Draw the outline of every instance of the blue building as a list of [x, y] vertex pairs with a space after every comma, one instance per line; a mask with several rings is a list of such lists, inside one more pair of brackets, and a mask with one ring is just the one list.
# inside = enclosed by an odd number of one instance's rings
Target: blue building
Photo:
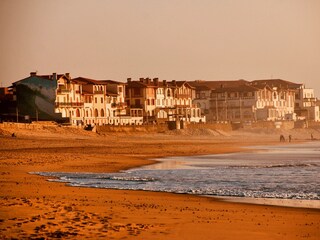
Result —
[[61, 114], [55, 112], [55, 104], [57, 84], [57, 80], [61, 78], [69, 78], [69, 74], [65, 74], [57, 75], [55, 72], [51, 75], [37, 75], [36, 72], [31, 72], [29, 77], [23, 79], [13, 83], [13, 89], [14, 99], [16, 102], [16, 112], [20, 119], [60, 121], [62, 120]]

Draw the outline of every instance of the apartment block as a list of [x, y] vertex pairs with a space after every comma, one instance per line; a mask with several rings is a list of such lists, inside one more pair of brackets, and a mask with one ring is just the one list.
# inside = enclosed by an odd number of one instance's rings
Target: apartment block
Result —
[[199, 122], [205, 122], [205, 117], [201, 115], [200, 108], [193, 104], [193, 100], [195, 96], [195, 88], [190, 85], [187, 81], [174, 81], [176, 80], [169, 81], [165, 80], [161, 81], [157, 78], [142, 78], [134, 81], [130, 78], [128, 78], [126, 88], [126, 98], [128, 109], [132, 110], [141, 109], [145, 124], [146, 123], [163, 123], [168, 121], [172, 121]]

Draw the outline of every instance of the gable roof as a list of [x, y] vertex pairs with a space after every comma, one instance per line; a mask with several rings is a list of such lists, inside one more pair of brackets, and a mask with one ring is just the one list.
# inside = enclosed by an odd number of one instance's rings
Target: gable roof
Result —
[[188, 83], [192, 86], [196, 88], [198, 90], [212, 90], [223, 87], [236, 87], [248, 84], [249, 82], [245, 80], [241, 79], [242, 80], [227, 80], [211, 81], [201, 80], [189, 81]]
[[259, 91], [259, 89], [255, 87], [248, 85], [240, 85], [242, 86], [237, 86], [225, 87], [217, 88], [213, 90], [212, 89], [212, 93], [216, 93], [233, 92], [252, 92]]
[[112, 80], [98, 80], [82, 77], [76, 77], [78, 78], [74, 78], [70, 81], [81, 84], [88, 84], [99, 85], [116, 84], [125, 85], [125, 83]]
[[295, 89], [299, 88], [304, 84], [299, 84], [291, 82], [286, 80], [278, 79], [266, 79], [262, 80], [254, 80], [250, 82], [250, 85], [253, 86], [260, 88], [265, 86], [269, 86], [271, 88], [276, 87], [281, 89], [285, 88], [286, 89]]
[[100, 81], [92, 79], [81, 77], [76, 77], [78, 78], [73, 78], [71, 81], [75, 83], [84, 84], [102, 85], [107, 84], [105, 83], [100, 83]]

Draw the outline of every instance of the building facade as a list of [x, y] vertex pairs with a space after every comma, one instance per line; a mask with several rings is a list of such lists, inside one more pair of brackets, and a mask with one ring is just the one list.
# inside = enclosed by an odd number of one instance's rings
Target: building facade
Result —
[[39, 75], [35, 72], [31, 72], [29, 77], [23, 79], [12, 84], [13, 95], [13, 99], [16, 103], [16, 113], [19, 119], [21, 118], [37, 120], [43, 120], [62, 121], [62, 115], [55, 112], [55, 101], [57, 85], [57, 81], [61, 79], [65, 79], [68, 77], [63, 74], [57, 75], [55, 72], [51, 75]]
[[157, 78], [142, 78], [135, 80], [128, 78], [126, 83], [110, 80], [96, 80], [82, 77], [72, 78], [69, 73], [62, 74], [42, 75], [33, 72], [26, 78], [13, 83], [9, 93], [6, 87], [0, 93], [0, 104], [9, 106], [4, 96], [11, 96], [10, 102], [10, 109], [1, 112], [2, 119], [6, 116], [16, 115], [17, 121], [21, 119], [40, 120], [50, 120], [69, 123], [73, 125], [127, 125], [158, 124], [177, 121], [193, 123], [210, 122], [239, 122], [293, 120], [297, 119], [315, 121], [320, 121], [319, 104], [313, 89], [307, 88], [302, 84], [298, 84], [280, 79], [272, 79], [248, 81], [244, 80], [222, 81], [206, 81], [202, 80], [190, 81], [161, 81]]
[[167, 81], [165, 80], [161, 81], [157, 78], [152, 79], [148, 78], [141, 78], [135, 81], [128, 77], [126, 88], [126, 99], [128, 108], [132, 110], [137, 109], [141, 109], [145, 123], [163, 123], [169, 121], [175, 121], [180, 120], [188, 122], [205, 122], [205, 117], [201, 115], [200, 109], [192, 102], [195, 96], [195, 89], [185, 81]]
[[268, 121], [285, 120], [294, 120], [295, 118], [294, 108], [295, 94], [295, 89], [300, 85], [283, 80], [277, 79], [248, 81], [240, 79], [242, 80], [226, 81], [195, 81], [191, 83], [196, 89], [196, 97], [194, 101], [202, 110], [206, 115], [208, 121], [227, 121], [232, 122], [253, 121], [264, 120]]
[[306, 86], [302, 85], [300, 87], [295, 90], [295, 111], [298, 117], [298, 118], [303, 119], [314, 121], [320, 121], [320, 114], [319, 105], [317, 104], [318, 100], [315, 96], [314, 91], [315, 90], [310, 88], [306, 88], [304, 87]]
[[125, 84], [120, 82], [109, 80], [96, 80], [80, 77], [72, 79], [61, 79], [58, 83], [56, 98], [56, 112], [61, 113], [64, 118], [69, 118], [72, 125], [105, 125], [109, 124], [114, 125], [130, 125], [134, 124], [137, 125], [142, 124], [142, 116], [135, 115], [131, 117], [130, 112], [126, 112], [125, 93]]

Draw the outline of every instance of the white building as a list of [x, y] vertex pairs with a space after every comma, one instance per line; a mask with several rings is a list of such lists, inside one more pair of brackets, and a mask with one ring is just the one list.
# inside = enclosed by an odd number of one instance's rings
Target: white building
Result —
[[314, 89], [309, 88], [305, 88], [305, 87], [306, 86], [302, 85], [300, 87], [296, 89], [295, 93], [295, 106], [296, 110], [295, 110], [299, 118], [314, 121], [320, 121], [320, 114], [319, 107], [317, 104], [317, 98], [316, 98], [314, 93]]
[[142, 124], [142, 117], [136, 116], [132, 117], [126, 113], [126, 105], [124, 101], [125, 97], [125, 84], [123, 83], [110, 80], [104, 80], [100, 81], [86, 78], [79, 77], [74, 79], [59, 79], [58, 84], [56, 98], [56, 112], [61, 113], [63, 118], [69, 118], [70, 123], [73, 125], [104, 125], [108, 124], [117, 125], [121, 125]]

